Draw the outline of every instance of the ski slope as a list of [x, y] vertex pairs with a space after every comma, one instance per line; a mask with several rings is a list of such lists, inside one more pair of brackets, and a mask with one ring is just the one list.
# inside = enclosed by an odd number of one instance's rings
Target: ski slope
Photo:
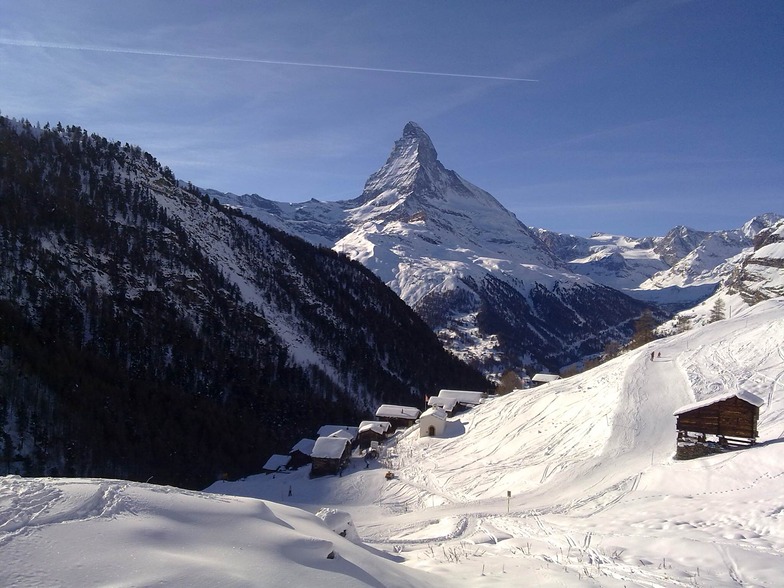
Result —
[[[119, 481], [0, 478], [0, 584], [15, 586], [62, 585], [314, 586], [678, 586], [781, 586], [784, 568], [784, 298], [764, 302], [728, 319], [641, 348], [581, 375], [493, 399], [450, 420], [444, 438], [420, 438], [415, 428], [394, 437], [369, 467], [357, 456], [341, 477], [308, 478], [308, 469], [214, 484], [203, 493]], [[689, 461], [673, 461], [676, 437], [674, 411], [680, 406], [743, 388], [763, 398], [757, 446]], [[347, 538], [340, 537], [313, 515], [325, 507], [348, 513], [354, 525]], [[356, 531], [363, 542], [349, 540]], [[332, 520], [349, 520], [338, 512]]]
[[[497, 398], [450, 420], [444, 439], [419, 438], [417, 429], [409, 430], [388, 447], [378, 471], [355, 471], [339, 479], [309, 481], [300, 474], [278, 475], [279, 483], [296, 487], [293, 502], [311, 510], [324, 499], [352, 513], [361, 537], [371, 544], [406, 555], [409, 565], [442, 575], [458, 585], [481, 585], [491, 575], [502, 585], [516, 585], [512, 574], [534, 574], [531, 585], [692, 586], [779, 585], [784, 575], [784, 462], [780, 438], [784, 433], [784, 299], [763, 303], [736, 317], [651, 344], [578, 376]], [[760, 413], [760, 442], [753, 448], [690, 461], [673, 461], [676, 437], [674, 411], [683, 405], [741, 388], [767, 400]], [[262, 476], [236, 483], [220, 483], [212, 489], [274, 498], [275, 480]], [[389, 468], [396, 478], [387, 482], [380, 473]], [[465, 554], [457, 564], [449, 549]]]

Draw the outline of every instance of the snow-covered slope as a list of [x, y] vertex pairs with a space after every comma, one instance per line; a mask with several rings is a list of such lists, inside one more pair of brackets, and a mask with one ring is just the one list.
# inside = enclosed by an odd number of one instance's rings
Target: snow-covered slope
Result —
[[191, 587], [240, 586], [339, 586], [343, 587], [386, 586], [417, 587], [430, 585], [425, 575], [394, 563], [399, 559], [338, 536], [313, 514], [272, 502], [221, 496], [116, 480], [82, 479], [27, 479], [11, 476], [0, 478], [0, 583], [6, 587], [60, 586], [67, 587], [100, 586], [148, 586], [159, 585]]
[[[396, 437], [368, 469], [358, 456], [343, 476], [308, 479], [307, 469], [213, 484], [210, 495], [108, 481], [0, 478], [0, 563], [15, 585], [153, 584], [226, 585], [284, 585], [449, 586], [686, 587], [778, 586], [784, 574], [784, 526], [781, 485], [784, 468], [784, 297], [762, 302], [732, 317], [638, 349], [581, 375], [499, 397], [450, 419], [444, 438], [420, 438], [415, 428]], [[758, 443], [753, 447], [689, 461], [673, 461], [676, 438], [674, 411], [686, 404], [742, 389], [762, 397]], [[315, 513], [326, 507], [348, 512], [366, 548], [327, 532], [311, 515], [263, 501], [274, 501]], [[662, 353], [651, 362], [650, 351]]]
[[[295, 486], [293, 502], [312, 509], [324, 502], [350, 511], [363, 539], [404, 553], [409, 565], [439, 574], [455, 585], [477, 586], [484, 582], [513, 586], [523, 578], [532, 585], [601, 586], [776, 586], [784, 573], [784, 519], [780, 517], [784, 419], [784, 298], [763, 302], [739, 315], [647, 346], [581, 375], [495, 399], [450, 420], [444, 439], [420, 438], [416, 429], [404, 434], [386, 452], [384, 466], [395, 472], [395, 480], [384, 482], [380, 471], [357, 470], [315, 490], [296, 473], [279, 482], [266, 477], [212, 487], [216, 491], [269, 497], [283, 484]], [[673, 461], [676, 439], [674, 411], [683, 405], [736, 390], [747, 390], [764, 399], [759, 422], [760, 442], [754, 447], [691, 461]], [[651, 362], [650, 351], [661, 351], [661, 357]]]

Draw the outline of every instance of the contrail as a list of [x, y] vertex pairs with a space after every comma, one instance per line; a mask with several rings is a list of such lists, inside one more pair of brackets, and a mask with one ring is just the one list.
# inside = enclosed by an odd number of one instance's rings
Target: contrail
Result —
[[536, 82], [540, 80], [524, 78], [427, 71], [410, 70], [370, 67], [317, 63], [270, 60], [251, 58], [233, 57], [135, 49], [129, 49], [98, 46], [89, 46], [33, 41], [26, 41], [0, 38], [0, 45], [93, 52], [151, 56], [231, 62], [332, 69], [415, 75], [434, 76], [520, 82]]

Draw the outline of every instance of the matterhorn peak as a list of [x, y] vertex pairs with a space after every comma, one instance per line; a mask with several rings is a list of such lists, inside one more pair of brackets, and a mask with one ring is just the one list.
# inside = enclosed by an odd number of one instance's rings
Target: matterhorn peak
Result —
[[[455, 232], [465, 232], [466, 238], [474, 239], [479, 231], [472, 223], [480, 217], [484, 218], [490, 215], [494, 219], [485, 224], [494, 227], [491, 232], [498, 233], [500, 224], [511, 226], [514, 233], [520, 230], [528, 231], [516, 218], [488, 193], [464, 180], [453, 171], [446, 169], [438, 159], [437, 153], [428, 134], [415, 122], [408, 122], [405, 126], [401, 137], [395, 141], [394, 147], [385, 164], [367, 180], [363, 193], [360, 197], [352, 202], [353, 214], [358, 218], [383, 218], [389, 222], [406, 221], [427, 218], [442, 228], [449, 226]], [[457, 218], [473, 219], [468, 226], [458, 229], [454, 224]]]
[[396, 143], [396, 151], [399, 143], [401, 148], [410, 147], [415, 147], [417, 158], [422, 164], [431, 164], [437, 162], [437, 153], [429, 136], [416, 122], [408, 122], [404, 128], [403, 135], [401, 139]]
[[[428, 134], [416, 122], [408, 122], [404, 127], [402, 136], [394, 142], [394, 146], [386, 162], [379, 170], [369, 177], [359, 201], [367, 202], [380, 194], [391, 190], [403, 194], [409, 194], [414, 191], [427, 193], [432, 191], [432, 184], [434, 179], [447, 173], [437, 158], [437, 152]], [[419, 186], [419, 190], [414, 189], [415, 185]]]
[[411, 121], [406, 124], [404, 128], [402, 137], [396, 141], [393, 149], [387, 162], [387, 165], [394, 162], [407, 161], [427, 167], [431, 167], [436, 165], [438, 156], [435, 148], [428, 134], [416, 123]]

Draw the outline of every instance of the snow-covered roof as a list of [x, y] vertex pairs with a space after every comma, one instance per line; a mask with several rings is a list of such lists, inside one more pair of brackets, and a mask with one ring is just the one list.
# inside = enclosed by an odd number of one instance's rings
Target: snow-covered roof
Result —
[[390, 423], [386, 421], [362, 421], [358, 428], [358, 433], [371, 430], [375, 432], [381, 434], [386, 434], [391, 427]]
[[438, 397], [443, 398], [454, 399], [463, 404], [480, 404], [484, 396], [484, 393], [479, 391], [455, 390], [443, 389], [445, 390], [440, 390]]
[[556, 374], [544, 373], [538, 373], [533, 376], [532, 381], [545, 383], [560, 379], [560, 376]]
[[289, 455], [273, 454], [267, 461], [264, 465], [262, 469], [269, 471], [276, 471], [287, 466], [291, 458]]
[[444, 409], [440, 407], [432, 407], [427, 410], [420, 416], [420, 420], [425, 420], [430, 418], [434, 418], [439, 420], [446, 421], [447, 417], [446, 413]]
[[375, 416], [382, 418], [391, 418], [414, 419], [418, 418], [421, 412], [418, 408], [407, 406], [392, 405], [386, 404], [382, 404], [376, 411]]
[[326, 437], [319, 437], [315, 442], [311, 455], [312, 458], [336, 459], [341, 458], [349, 441], [349, 439], [337, 437], [328, 436]]
[[319, 437], [324, 437], [332, 435], [336, 432], [341, 431], [348, 431], [351, 435], [351, 437], [346, 437], [351, 439], [355, 438], [357, 434], [357, 427], [353, 426], [339, 425], [324, 425], [320, 427], [317, 433]]
[[749, 403], [756, 407], [760, 407], [764, 404], [764, 400], [752, 393], [744, 390], [731, 392], [718, 396], [705, 399], [699, 402], [694, 403], [681, 407], [673, 413], [676, 416], [700, 408], [711, 405], [715, 403], [730, 399], [736, 397]]
[[315, 439], [303, 438], [296, 444], [291, 448], [290, 453], [298, 451], [306, 455], [310, 455], [312, 451], [315, 441]]
[[456, 398], [445, 398], [438, 396], [431, 396], [428, 400], [428, 405], [432, 407], [439, 406], [444, 408], [444, 410], [451, 412], [455, 407], [458, 401]]
[[352, 427], [353, 431], [352, 430], [342, 429], [337, 430], [329, 434], [328, 437], [333, 437], [338, 438], [345, 439], [349, 441], [353, 441], [357, 435], [357, 429], [354, 427]]

